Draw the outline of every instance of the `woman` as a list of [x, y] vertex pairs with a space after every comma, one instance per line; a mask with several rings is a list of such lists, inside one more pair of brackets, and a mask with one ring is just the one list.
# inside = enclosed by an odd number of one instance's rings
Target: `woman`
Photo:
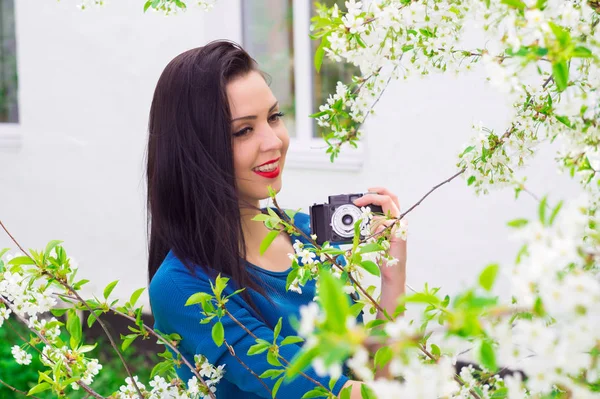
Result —
[[[297, 333], [289, 323], [290, 316], [299, 317], [299, 307], [312, 301], [315, 294], [314, 281], [303, 287], [301, 293], [285, 290], [286, 277], [291, 267], [292, 237], [281, 233], [262, 256], [259, 252], [260, 244], [269, 230], [262, 224], [251, 219], [262, 211], [258, 201], [269, 197], [268, 186], [280, 192], [289, 138], [278, 103], [255, 62], [241, 47], [229, 41], [214, 41], [205, 46], [184, 52], [168, 63], [158, 82], [150, 111], [147, 178], [150, 240], [149, 247], [149, 293], [156, 329], [164, 333], [178, 333], [182, 338], [179, 349], [192, 364], [194, 354], [202, 354], [214, 365], [225, 365], [224, 377], [217, 386], [218, 398], [271, 398], [265, 387], [240, 364], [240, 359], [258, 375], [271, 368], [264, 355], [247, 356], [248, 349], [256, 341], [228, 316], [222, 318], [226, 341], [235, 349], [236, 359], [224, 345], [217, 347], [211, 339], [212, 322], [200, 325], [201, 315], [199, 306], [183, 306], [190, 295], [201, 291], [212, 293], [210, 282], [219, 273], [230, 278], [226, 293], [242, 287], [247, 289], [230, 299], [227, 310], [249, 330], [259, 337], [273, 340], [273, 326], [283, 317], [280, 339]], [[383, 270], [382, 306], [392, 313], [398, 297], [404, 293], [406, 246], [404, 240], [393, 241], [390, 251], [401, 263]], [[396, 197], [383, 188], [375, 188], [354, 203], [358, 206], [375, 204], [397, 216], [400, 210]], [[307, 378], [299, 377], [288, 384], [281, 384], [277, 397], [298, 398], [315, 387]], [[342, 387], [361, 384], [342, 375], [332, 389], [337, 396]], [[290, 361], [301, 348], [295, 344], [281, 347], [281, 355]], [[294, 223], [310, 235], [308, 214], [298, 213]], [[328, 387], [329, 379], [318, 376], [311, 368], [305, 373]], [[181, 367], [176, 371], [185, 382], [193, 375], [187, 368]], [[352, 398], [360, 396], [360, 389], [353, 389]], [[271, 390], [275, 380], [264, 379]]]

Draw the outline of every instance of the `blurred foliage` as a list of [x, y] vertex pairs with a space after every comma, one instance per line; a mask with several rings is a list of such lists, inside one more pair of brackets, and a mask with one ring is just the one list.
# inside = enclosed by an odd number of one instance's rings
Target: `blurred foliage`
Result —
[[[43, 370], [47, 368], [41, 363], [39, 354], [31, 348], [25, 348], [33, 356], [32, 363], [26, 366], [17, 364], [12, 355], [11, 348], [15, 345], [21, 345], [23, 342], [19, 335], [28, 338], [30, 333], [28, 328], [11, 316], [8, 321], [18, 334], [10, 327], [6, 321], [0, 329], [0, 379], [20, 390], [27, 391], [37, 384], [38, 376], [37, 370]], [[119, 389], [124, 383], [126, 373], [119, 359], [112, 348], [107, 338], [94, 339], [98, 344], [96, 348], [87, 355], [92, 358], [97, 358], [103, 367], [95, 378], [91, 387], [103, 396], [108, 396]], [[137, 375], [142, 382], [147, 380], [154, 365], [161, 361], [155, 353], [141, 354], [137, 349], [134, 343], [123, 355], [133, 375]], [[0, 399], [25, 398], [25, 396], [15, 392], [4, 386], [0, 385]], [[83, 399], [87, 394], [81, 390], [69, 392], [69, 398], [76, 399]], [[52, 399], [56, 396], [50, 391], [45, 391], [34, 395], [42, 399]], [[69, 336], [64, 331], [61, 337], [68, 342]], [[39, 344], [38, 349], [43, 349], [43, 344]]]

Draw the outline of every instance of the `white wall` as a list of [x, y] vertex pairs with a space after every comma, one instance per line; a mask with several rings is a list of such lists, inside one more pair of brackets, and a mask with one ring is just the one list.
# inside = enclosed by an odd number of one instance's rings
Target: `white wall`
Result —
[[[51, 239], [64, 239], [67, 252], [81, 263], [80, 275], [90, 279], [89, 287], [99, 293], [109, 281], [121, 279], [114, 293], [128, 297], [135, 289], [146, 285], [146, 266], [144, 154], [146, 144], [148, 112], [156, 82], [165, 65], [179, 53], [218, 38], [227, 37], [240, 40], [240, 15], [238, 2], [221, 3], [209, 15], [195, 7], [174, 18], [143, 11], [143, 1], [113, 1], [104, 8], [80, 12], [75, 6], [76, 0], [34, 2], [18, 0], [17, 4], [17, 29], [20, 109], [21, 123], [16, 129], [22, 136], [21, 149], [16, 151], [0, 151], [0, 218], [26, 248], [41, 248]], [[0, 247], [14, 247], [5, 234], [0, 234]], [[0, 125], [0, 135], [16, 128]]]
[[[142, 1], [114, 1], [103, 9], [80, 12], [74, 7], [75, 0], [36, 2], [19, 0], [17, 4], [17, 31], [21, 123], [17, 128], [0, 125], [0, 133], [16, 130], [23, 137], [20, 150], [0, 151], [0, 218], [26, 248], [42, 248], [51, 238], [64, 240], [67, 251], [81, 263], [80, 276], [92, 280], [88, 287], [99, 294], [108, 282], [120, 278], [115, 294], [127, 298], [133, 290], [146, 285], [145, 186], [143, 175], [147, 117], [153, 90], [162, 68], [177, 54], [217, 38], [228, 38], [241, 42], [238, 0], [221, 0], [209, 15], [191, 6], [186, 14], [168, 18], [152, 13], [142, 14]], [[372, 185], [385, 185], [398, 194], [405, 210], [433, 186], [455, 173], [456, 155], [471, 134], [471, 121], [480, 119], [499, 130], [506, 129], [508, 108], [502, 96], [485, 84], [480, 70], [466, 77], [433, 76], [426, 79], [392, 83], [378, 105], [377, 116], [368, 119], [365, 165], [360, 172], [323, 172], [307, 169], [286, 169], [280, 201], [285, 207], [307, 209], [310, 204], [327, 200], [327, 195], [367, 190]], [[449, 292], [476, 279], [474, 273], [490, 261], [511, 262], [519, 246], [507, 238], [506, 220], [534, 214], [535, 202], [525, 194], [515, 203], [512, 191], [504, 190], [478, 199], [462, 180], [458, 179], [434, 193], [409, 216], [409, 284], [418, 289], [426, 281]], [[556, 201], [576, 185], [555, 172], [552, 149], [545, 147], [531, 169], [529, 189], [541, 195], [552, 192]], [[0, 247], [13, 246], [5, 235], [0, 233]]]

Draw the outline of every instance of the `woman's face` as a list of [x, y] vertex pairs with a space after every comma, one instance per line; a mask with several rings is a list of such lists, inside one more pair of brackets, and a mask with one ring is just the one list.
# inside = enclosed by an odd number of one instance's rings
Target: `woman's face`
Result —
[[239, 198], [256, 205], [259, 200], [268, 198], [268, 186], [279, 192], [282, 185], [281, 174], [284, 168], [285, 158], [289, 143], [289, 138], [287, 130], [279, 112], [279, 106], [275, 97], [260, 73], [253, 71], [232, 81], [226, 87], [232, 118], [231, 130], [232, 134], [234, 166]]

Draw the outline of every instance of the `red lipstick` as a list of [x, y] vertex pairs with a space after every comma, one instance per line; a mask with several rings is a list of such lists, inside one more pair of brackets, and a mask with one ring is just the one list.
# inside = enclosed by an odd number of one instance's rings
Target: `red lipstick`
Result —
[[[264, 172], [253, 169], [254, 173], [255, 173], [263, 177], [271, 179], [278, 177], [280, 173], [280, 170], [279, 165], [277, 168], [273, 170], [268, 172]], [[270, 164], [278, 161], [281, 158], [276, 158], [278, 159], [271, 160], [260, 165], [258, 167]]]

